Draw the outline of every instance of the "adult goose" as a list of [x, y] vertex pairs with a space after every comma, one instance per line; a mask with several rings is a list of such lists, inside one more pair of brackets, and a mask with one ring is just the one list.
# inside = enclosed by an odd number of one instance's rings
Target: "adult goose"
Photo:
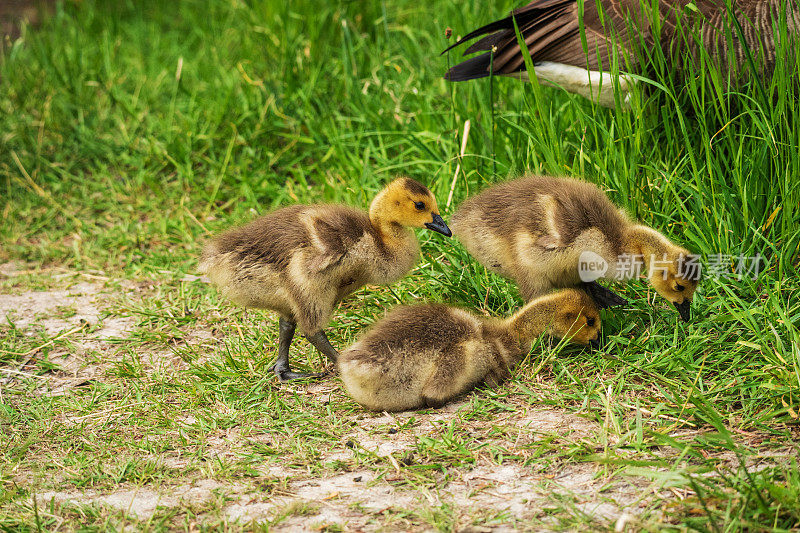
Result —
[[[725, 0], [534, 0], [525, 6], [515, 10], [510, 16], [481, 27], [467, 34], [447, 50], [481, 36], [485, 36], [467, 48], [463, 55], [484, 52], [452, 67], [444, 77], [451, 81], [464, 81], [488, 76], [491, 68], [495, 75], [512, 76], [528, 81], [524, 55], [518, 43], [514, 25], [515, 20], [534, 65], [537, 80], [548, 85], [555, 85], [610, 107], [615, 105], [615, 85], [609, 73], [617, 60], [620, 72], [647, 74], [647, 49], [659, 45], [675, 70], [680, 71], [686, 65], [699, 66], [701, 45], [720, 69], [738, 80], [747, 77], [750, 58], [761, 76], [770, 76], [779, 60], [776, 55], [783, 19], [789, 36], [793, 37], [800, 26], [800, 11], [797, 0], [730, 0], [730, 10]], [[622, 74], [617, 82], [624, 102], [636, 81]], [[739, 25], [733, 23], [732, 13]]]

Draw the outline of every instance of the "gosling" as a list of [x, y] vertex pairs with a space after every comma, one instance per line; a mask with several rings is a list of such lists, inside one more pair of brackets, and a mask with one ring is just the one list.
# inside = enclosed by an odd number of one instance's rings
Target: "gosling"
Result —
[[684, 322], [690, 320], [690, 304], [700, 278], [700, 266], [695, 256], [685, 249], [672, 243], [663, 235], [652, 228], [634, 223], [595, 185], [573, 179], [541, 176], [530, 176], [495, 185], [464, 202], [452, 217], [453, 232], [476, 259], [490, 269], [516, 282], [524, 299], [529, 300], [556, 288], [581, 286], [589, 292], [601, 308], [620, 304], [626, 301], [597, 283], [596, 279], [630, 279], [644, 272], [656, 291], [675, 306]]
[[464, 310], [440, 304], [424, 304], [394, 308], [353, 345], [342, 352], [338, 364], [341, 379], [352, 398], [367, 409], [378, 411], [397, 411], [428, 407], [437, 407], [483, 383], [494, 388], [510, 376], [510, 371], [530, 349], [535, 338], [544, 333], [583, 344], [598, 345], [600, 318], [596, 306], [584, 291], [567, 289], [532, 300], [508, 320], [480, 318]]
[[316, 349], [335, 363], [338, 355], [322, 329], [329, 323], [335, 306], [350, 293], [367, 284], [386, 284], [394, 282], [409, 272], [420, 255], [419, 245], [412, 228], [427, 228], [449, 237], [452, 233], [439, 213], [436, 200], [428, 189], [413, 179], [402, 177], [392, 181], [372, 201], [368, 213], [344, 205], [297, 205], [281, 208], [240, 227], [221, 234], [205, 246], [199, 267], [228, 299], [241, 306], [274, 310], [279, 314], [278, 356], [272, 370], [282, 382], [318, 375], [291, 371], [288, 359], [289, 349], [297, 326]]

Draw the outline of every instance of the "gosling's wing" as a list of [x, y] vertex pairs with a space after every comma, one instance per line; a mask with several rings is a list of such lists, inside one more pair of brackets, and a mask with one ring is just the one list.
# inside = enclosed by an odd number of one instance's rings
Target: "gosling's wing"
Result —
[[536, 216], [529, 218], [531, 233], [537, 236], [537, 244], [545, 251], [569, 249], [575, 250], [576, 243], [581, 242], [584, 248], [595, 251], [609, 249], [615, 254], [621, 253], [624, 239], [623, 230], [629, 223], [626, 216], [614, 205], [603, 191], [593, 184], [574, 179], [542, 177], [538, 179], [529, 180], [527, 187], [536, 187], [540, 191], [536, 198], [534, 212]]
[[472, 249], [479, 250], [493, 246], [515, 247], [520, 238], [524, 240], [526, 246], [531, 246], [543, 250], [557, 250], [563, 248], [565, 244], [557, 223], [561, 208], [554, 196], [560, 185], [559, 180], [550, 177], [530, 176], [495, 185], [467, 200], [461, 205], [451, 219], [451, 227], [458, 238], [474, 253]]
[[205, 247], [202, 259], [204, 263], [213, 264], [223, 261], [232, 265], [238, 270], [258, 269], [264, 267], [280, 270], [286, 268], [295, 253], [307, 246], [308, 236], [305, 228], [298, 222], [307, 208], [299, 204], [282, 208], [262, 216], [244, 226], [232, 229], [217, 236]]
[[557, 200], [551, 196], [541, 196], [537, 198], [538, 210], [538, 216], [533, 222], [530, 228], [532, 235], [536, 238], [535, 245], [543, 251], [560, 251], [566, 248], [568, 245], [564, 240], [560, 230], [557, 221], [559, 217], [563, 216], [563, 211], [558, 204]]
[[311, 238], [311, 247], [306, 265], [309, 269], [315, 272], [323, 272], [346, 263], [356, 257], [363, 247], [361, 243], [369, 236], [371, 227], [368, 218], [364, 212], [342, 206], [321, 206], [315, 211], [307, 224]]

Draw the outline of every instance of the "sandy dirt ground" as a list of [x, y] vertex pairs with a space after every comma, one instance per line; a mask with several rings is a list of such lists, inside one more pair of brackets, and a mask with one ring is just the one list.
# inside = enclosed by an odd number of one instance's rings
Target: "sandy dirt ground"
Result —
[[[513, 530], [515, 523], [538, 519], [546, 524], [548, 510], [557, 502], [592, 522], [622, 531], [644, 511], [657, 515], [669, 501], [687, 497], [687, 492], [606, 467], [597, 462], [572, 462], [563, 459], [537, 460], [531, 452], [542, 438], [572, 446], [584, 442], [596, 447], [598, 435], [608, 432], [601, 425], [566, 410], [520, 403], [517, 409], [491, 421], [491, 426], [505, 429], [494, 438], [481, 421], [463, 423], [479, 437], [501, 445], [531, 460], [508, 462], [484, 460], [468, 466], [452, 468], [435, 490], [415, 490], [402, 481], [403, 462], [412, 462], [420, 438], [441, 438], [443, 426], [469, 413], [469, 401], [460, 401], [430, 413], [371, 414], [363, 412], [352, 414], [352, 430], [346, 437], [349, 444], [341, 449], [322, 451], [318, 464], [336, 461], [355, 466], [334, 474], [314, 475], [309, 469], [277, 464], [259, 467], [260, 478], [231, 481], [179, 476], [168, 487], [122, 486], [115, 490], [48, 490], [37, 495], [38, 501], [95, 506], [120, 511], [139, 520], [146, 520], [162, 509], [190, 507], [201, 509], [217, 501], [226, 519], [243, 524], [273, 520], [282, 513], [288, 515], [274, 529], [325, 528], [325, 524], [339, 524], [352, 531], [392, 527], [387, 515], [397, 516], [402, 510], [440, 508], [443, 504], [457, 510], [457, 515], [474, 518], [489, 509], [506, 517], [505, 523], [490, 527], [459, 524], [460, 530], [493, 531]], [[148, 285], [111, 280], [98, 273], [61, 272], [64, 288], [14, 292], [0, 295], [0, 319], [13, 322], [15, 327], [32, 335], [43, 332], [58, 339], [70, 338], [69, 348], [54, 350], [48, 356], [55, 369], [38, 377], [37, 394], [62, 395], [89, 382], [106, 380], [109, 363], [119, 357], [119, 344], [135, 330], [136, 319], [120, 309], [119, 300], [136, 301], [148, 295]], [[235, 457], [255, 444], [276, 439], [275, 435], [231, 428], [210, 439], [208, 444], [219, 457]], [[292, 391], [324, 402], [341, 393], [338, 381], [333, 378], [306, 386], [290, 386]], [[3, 369], [0, 380], [15, 379], [29, 373], [33, 355]], [[179, 449], [154, 459], [174, 469], [191, 466], [192, 458], [181, 454]], [[354, 462], [356, 452], [386, 459], [392, 468], [382, 471]], [[213, 344], [216, 340], [206, 331], [194, 331], [186, 336], [187, 342]], [[14, 264], [0, 265], [0, 276], [7, 278], [23, 274], [24, 268]], [[749, 468], [758, 469], [780, 454], [752, 459]], [[163, 365], [169, 350], [155, 351], [150, 364]], [[29, 473], [17, 473], [20, 483], [30, 479]], [[192, 413], [187, 413], [183, 422], [192, 423]], [[182, 372], [179, 359], [172, 371]], [[736, 457], [719, 457], [734, 464]]]

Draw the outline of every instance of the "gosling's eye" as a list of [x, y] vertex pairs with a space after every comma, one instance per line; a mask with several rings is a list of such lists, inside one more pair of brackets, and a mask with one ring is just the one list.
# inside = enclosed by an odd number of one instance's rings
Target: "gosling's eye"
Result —
[[679, 292], [683, 291], [685, 288], [684, 286], [680, 284], [676, 284], [675, 286], [675, 290]]
[[415, 208], [420, 211], [424, 210], [426, 207], [425, 203], [421, 201], [417, 201], [416, 203], [415, 201]]
[[591, 318], [587, 318], [587, 325], [591, 327], [595, 325], [595, 318], [593, 317], [589, 317]]

